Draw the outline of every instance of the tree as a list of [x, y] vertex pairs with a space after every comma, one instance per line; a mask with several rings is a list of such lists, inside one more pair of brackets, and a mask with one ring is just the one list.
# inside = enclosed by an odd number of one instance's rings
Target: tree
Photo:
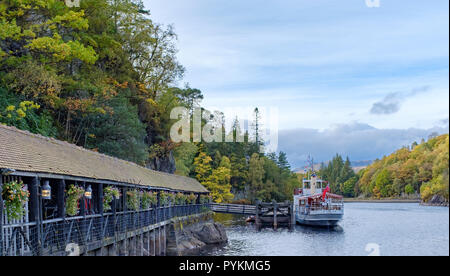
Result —
[[99, 115], [91, 115], [91, 126], [86, 130], [85, 141], [85, 147], [98, 150], [99, 152], [144, 165], [148, 157], [148, 148], [145, 142], [146, 131], [144, 126], [139, 119], [137, 115], [137, 107], [131, 105], [123, 95], [112, 99], [107, 104], [112, 108], [112, 112]]
[[196, 174], [196, 178], [200, 183], [204, 182], [208, 179], [212, 172], [212, 167], [210, 163], [212, 162], [212, 158], [209, 156], [204, 152], [200, 152], [198, 156], [194, 159], [194, 165], [195, 169], [194, 170]]
[[415, 192], [414, 187], [413, 189], [412, 185], [409, 184], [405, 186], [405, 193], [409, 195], [414, 194]]
[[343, 184], [343, 195], [346, 197], [354, 197], [355, 195], [355, 191], [356, 183], [358, 182], [358, 178], [356, 176], [351, 178], [344, 183]]
[[277, 163], [279, 167], [283, 170], [290, 171], [291, 168], [290, 167], [289, 162], [288, 162], [286, 153], [281, 151], [278, 156], [278, 161]]
[[257, 192], [263, 188], [263, 180], [265, 172], [264, 169], [264, 159], [260, 158], [259, 154], [255, 153], [254, 153], [251, 158], [249, 164], [249, 185], [247, 193], [250, 200], [254, 202], [257, 198]]

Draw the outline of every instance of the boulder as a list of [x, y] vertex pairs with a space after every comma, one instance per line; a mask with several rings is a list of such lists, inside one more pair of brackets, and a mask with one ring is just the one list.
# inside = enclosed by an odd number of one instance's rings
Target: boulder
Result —
[[219, 244], [226, 243], [228, 240], [224, 226], [220, 224], [216, 223], [210, 223], [203, 225], [203, 227], [198, 231], [194, 232], [194, 236], [199, 240], [209, 245], [214, 244]]

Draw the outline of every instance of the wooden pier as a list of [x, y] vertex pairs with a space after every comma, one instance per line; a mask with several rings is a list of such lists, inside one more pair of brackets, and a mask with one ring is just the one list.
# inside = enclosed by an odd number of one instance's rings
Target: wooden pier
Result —
[[254, 216], [255, 225], [258, 230], [261, 230], [263, 228], [271, 227], [276, 230], [280, 227], [288, 228], [292, 230], [295, 224], [295, 220], [293, 210], [293, 206], [291, 202], [277, 203], [278, 202], [267, 203], [257, 202], [256, 205], [247, 205], [225, 204], [211, 204], [211, 210], [217, 213], [222, 213], [244, 215]]
[[292, 230], [295, 224], [294, 221], [294, 216], [292, 203], [288, 202], [280, 203], [275, 202], [269, 203], [265, 203], [257, 202], [256, 208], [255, 223], [257, 230], [267, 227], [273, 227], [274, 230], [276, 230], [280, 227], [284, 227]]

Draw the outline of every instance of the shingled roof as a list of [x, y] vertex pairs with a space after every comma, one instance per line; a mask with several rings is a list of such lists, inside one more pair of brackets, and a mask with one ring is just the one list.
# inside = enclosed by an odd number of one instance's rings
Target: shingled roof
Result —
[[191, 178], [159, 172], [142, 167], [134, 163], [115, 158], [79, 147], [69, 143], [19, 130], [15, 128], [5, 126], [0, 124], [0, 168], [7, 168], [22, 172], [43, 173], [87, 178], [132, 184], [136, 184], [168, 189], [192, 192], [209, 192], [196, 180]]

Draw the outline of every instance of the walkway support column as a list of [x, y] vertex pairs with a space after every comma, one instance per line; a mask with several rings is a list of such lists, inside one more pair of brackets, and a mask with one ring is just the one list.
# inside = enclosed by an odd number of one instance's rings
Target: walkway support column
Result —
[[65, 181], [63, 178], [62, 180], [58, 180], [57, 187], [58, 187], [57, 192], [57, 203], [58, 217], [60, 218], [64, 218], [65, 216], [65, 206], [64, 202], [65, 190]]
[[31, 240], [35, 249], [36, 255], [41, 256], [43, 251], [41, 239], [41, 208], [39, 191], [40, 181], [38, 177], [33, 177], [31, 183], [29, 187], [30, 196], [29, 201], [30, 210], [29, 217], [30, 222], [36, 222], [36, 231], [33, 230]]
[[3, 177], [1, 173], [0, 176], [0, 257], [3, 256], [3, 202], [2, 195]]

